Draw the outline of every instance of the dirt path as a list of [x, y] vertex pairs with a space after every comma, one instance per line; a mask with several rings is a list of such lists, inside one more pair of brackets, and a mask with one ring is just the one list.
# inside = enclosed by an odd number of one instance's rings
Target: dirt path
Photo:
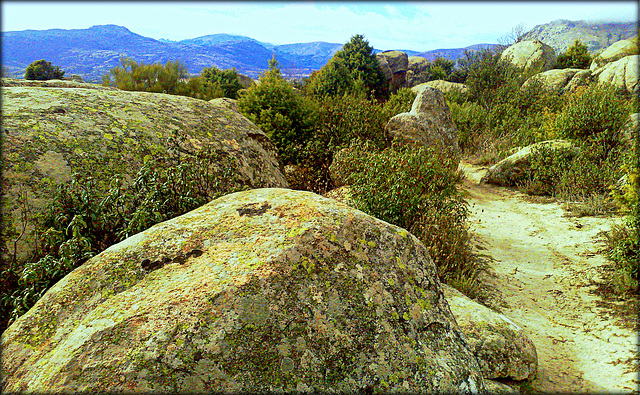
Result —
[[599, 297], [591, 293], [600, 277], [598, 268], [607, 262], [596, 250], [601, 246], [597, 241], [597, 234], [603, 230], [608, 230], [616, 219], [590, 217], [574, 218], [563, 216], [565, 212], [559, 203], [533, 203], [524, 199], [525, 195], [508, 189], [478, 183], [485, 170], [463, 162], [461, 166], [466, 174], [465, 187], [471, 211], [472, 230], [486, 250], [482, 252], [493, 257], [492, 267], [494, 272], [485, 280], [501, 292], [500, 302], [507, 304], [500, 310], [527, 331], [537, 348], [539, 363], [538, 376], [530, 388], [535, 392], [567, 392], [630, 393], [638, 390], [638, 372], [630, 372], [630, 363], [621, 363], [637, 356], [638, 335], [634, 330], [616, 326], [596, 305]]

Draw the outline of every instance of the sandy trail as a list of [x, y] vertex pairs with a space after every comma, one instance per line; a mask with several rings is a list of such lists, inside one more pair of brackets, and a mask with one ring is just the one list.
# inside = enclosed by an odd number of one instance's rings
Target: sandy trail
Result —
[[574, 218], [563, 216], [565, 212], [559, 203], [533, 203], [523, 199], [525, 195], [512, 190], [478, 183], [485, 170], [462, 161], [461, 168], [467, 173], [464, 185], [471, 211], [472, 231], [486, 250], [482, 252], [493, 257], [492, 272], [485, 280], [500, 291], [501, 296], [493, 304], [503, 303], [501, 311], [525, 329], [537, 348], [539, 363], [538, 375], [531, 385], [533, 392], [564, 392], [633, 393], [638, 391], [638, 372], [630, 372], [630, 363], [619, 363], [637, 357], [638, 335], [634, 330], [616, 326], [596, 305], [599, 297], [590, 293], [601, 279], [598, 268], [606, 263], [605, 258], [596, 252], [601, 246], [596, 235], [603, 230], [608, 230], [617, 219], [592, 217]]

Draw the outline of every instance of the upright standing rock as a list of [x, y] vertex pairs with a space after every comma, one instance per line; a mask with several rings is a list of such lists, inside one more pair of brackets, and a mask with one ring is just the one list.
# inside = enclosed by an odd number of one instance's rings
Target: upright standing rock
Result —
[[406, 53], [399, 51], [386, 51], [377, 54], [376, 56], [386, 79], [390, 92], [394, 92], [406, 85], [406, 76], [408, 68], [408, 58]]
[[441, 91], [431, 87], [424, 87], [418, 94], [414, 101], [410, 112], [398, 114], [390, 119], [385, 127], [385, 135], [388, 140], [408, 144], [432, 147], [444, 155], [454, 158], [455, 171], [459, 162], [460, 150], [458, 143], [457, 128], [451, 117], [449, 108]]
[[501, 60], [506, 60], [520, 68], [525, 69], [541, 71], [545, 71], [551, 69], [556, 62], [557, 56], [553, 48], [546, 44], [538, 40], [517, 42], [503, 51], [501, 55]]

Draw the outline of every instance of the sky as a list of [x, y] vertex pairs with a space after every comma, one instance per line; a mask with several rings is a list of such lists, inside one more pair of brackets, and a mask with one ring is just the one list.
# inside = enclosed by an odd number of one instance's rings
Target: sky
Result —
[[400, 49], [420, 51], [447, 48], [460, 48], [479, 43], [497, 43], [520, 24], [527, 31], [537, 25], [559, 19], [616, 22], [630, 22], [638, 19], [638, 4], [634, 1], [627, 1], [515, 2], [452, 1], [446, 2], [416, 1], [408, 2], [391, 1], [361, 2], [208, 2], [204, 1], [194, 2], [58, 2], [2, 1], [2, 31], [58, 29], [81, 29], [103, 24], [113, 24], [124, 26], [135, 33], [157, 39], [181, 40], [212, 34], [223, 33], [246, 36], [275, 45], [316, 41], [346, 43], [354, 34], [363, 34], [372, 46], [379, 49]]

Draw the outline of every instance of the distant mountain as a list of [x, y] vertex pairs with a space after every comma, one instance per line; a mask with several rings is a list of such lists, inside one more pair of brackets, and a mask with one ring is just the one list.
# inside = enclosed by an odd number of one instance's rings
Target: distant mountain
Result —
[[[178, 41], [163, 39], [156, 40], [136, 34], [124, 27], [115, 25], [100, 25], [85, 29], [65, 30], [61, 29], [2, 32], [2, 54], [3, 64], [13, 75], [22, 76], [29, 64], [38, 59], [45, 59], [60, 67], [69, 75], [78, 74], [88, 81], [99, 82], [102, 76], [118, 65], [120, 58], [125, 56], [144, 63], [165, 62], [178, 60], [184, 63], [191, 74], [199, 74], [203, 68], [213, 66], [223, 69], [235, 67], [238, 72], [256, 78], [268, 68], [268, 62], [274, 55], [284, 74], [290, 76], [305, 76], [325, 65], [334, 54], [342, 48], [342, 44], [322, 42], [297, 43], [282, 45], [275, 45], [244, 36], [225, 34], [214, 34]], [[403, 51], [412, 56], [417, 51]], [[382, 52], [378, 48], [374, 52]]]
[[631, 37], [638, 34], [638, 22], [616, 23], [600, 23], [580, 21], [558, 20], [549, 23], [536, 26], [523, 36], [522, 40], [533, 40], [537, 39], [554, 48], [557, 54], [564, 52], [572, 45], [575, 39], [579, 39], [585, 44], [591, 53], [601, 51], [617, 41]]
[[[7, 67], [15, 75], [22, 75], [29, 64], [38, 59], [45, 59], [62, 68], [67, 75], [78, 74], [88, 81], [97, 81], [112, 68], [118, 65], [120, 57], [126, 56], [145, 63], [174, 61], [179, 60], [185, 64], [190, 73], [199, 74], [203, 68], [214, 66], [223, 69], [235, 67], [240, 73], [256, 78], [262, 72], [268, 68], [268, 60], [275, 55], [284, 73], [293, 72], [305, 75], [321, 67], [343, 45], [324, 43], [333, 49], [315, 54], [308, 48], [316, 48], [319, 43], [299, 44], [292, 46], [276, 46], [247, 37], [222, 34], [209, 35], [181, 41], [157, 40], [136, 34], [124, 27], [113, 25], [101, 25], [85, 29], [65, 30], [61, 29], [2, 32], [2, 52], [3, 66]], [[298, 56], [297, 52], [307, 54]]]
[[439, 57], [447, 59], [454, 60], [454, 61], [463, 56], [465, 51], [476, 51], [489, 48], [495, 48], [499, 47], [499, 44], [476, 44], [464, 48], [446, 49], [439, 49], [423, 52], [417, 53], [411, 56], [418, 56], [423, 57], [430, 61], [432, 61]]

